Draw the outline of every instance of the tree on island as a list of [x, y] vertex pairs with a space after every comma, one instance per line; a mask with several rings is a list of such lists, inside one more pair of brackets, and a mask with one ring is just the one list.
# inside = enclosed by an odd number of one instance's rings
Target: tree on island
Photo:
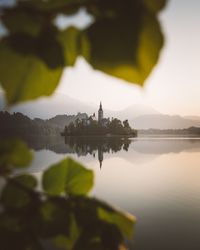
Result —
[[100, 103], [98, 113], [98, 121], [96, 118], [95, 112], [94, 114], [86, 118], [81, 119], [79, 118], [76, 119], [75, 122], [71, 122], [68, 126], [65, 126], [64, 133], [63, 131], [62, 135], [69, 136], [109, 136], [107, 135], [113, 136], [111, 135], [118, 136], [126, 136], [133, 137], [137, 136], [137, 131], [131, 128], [127, 119], [122, 122], [116, 118], [112, 118], [110, 121], [110, 118], [106, 118], [104, 117], [104, 113], [101, 101]]
[[129, 136], [133, 137], [137, 136], [137, 131], [134, 129], [130, 127], [128, 120], [126, 120], [122, 122], [118, 119], [114, 118], [105, 125], [103, 125], [95, 120], [91, 120], [89, 124], [86, 124], [84, 120], [77, 119], [74, 123], [72, 121], [67, 127], [66, 125], [64, 131], [63, 135], [68, 136], [100, 136], [113, 135], [118, 136], [116, 135], [123, 136]]

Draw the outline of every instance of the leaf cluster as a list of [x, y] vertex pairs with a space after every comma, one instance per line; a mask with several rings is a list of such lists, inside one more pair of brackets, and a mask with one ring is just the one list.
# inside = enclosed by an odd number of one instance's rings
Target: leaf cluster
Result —
[[[48, 249], [54, 247], [57, 249], [72, 249], [70, 250], [94, 249], [117, 250], [121, 244], [124, 244], [124, 239], [133, 237], [133, 227], [135, 222], [135, 218], [120, 211], [101, 201], [87, 196], [93, 185], [93, 172], [74, 161], [70, 157], [50, 167], [45, 171], [42, 177], [42, 190], [38, 191], [38, 181], [33, 175], [25, 174], [11, 176], [9, 172], [2, 174], [6, 182], [2, 188], [0, 199], [1, 210], [0, 213], [0, 240], [2, 249], [6, 250], [15, 249], [25, 250], [28, 249]], [[15, 154], [20, 158], [29, 159], [30, 153], [24, 144], [17, 141], [13, 142], [9, 155], [1, 150], [1, 159], [7, 159], [0, 162], [5, 166], [26, 164], [29, 160], [23, 161], [15, 160]]]
[[[18, 0], [16, 4], [12, 7], [1, 7], [1, 19], [8, 31], [7, 35], [0, 40], [0, 82], [6, 93], [7, 102], [11, 105], [19, 102], [37, 98], [42, 95], [51, 95], [57, 86], [61, 77], [64, 67], [73, 66], [79, 56], [84, 57], [87, 62], [91, 64], [93, 68], [108, 74], [122, 79], [132, 83], [143, 84], [157, 62], [159, 57], [160, 51], [163, 45], [163, 37], [158, 18], [158, 14], [165, 5], [166, 0], [99, 0], [49, 0], [45, 1], [41, 0]], [[83, 7], [92, 17], [94, 21], [90, 26], [82, 30], [74, 27], [69, 27], [64, 30], [60, 30], [55, 24], [55, 19], [61, 14], [68, 16], [76, 13]]]

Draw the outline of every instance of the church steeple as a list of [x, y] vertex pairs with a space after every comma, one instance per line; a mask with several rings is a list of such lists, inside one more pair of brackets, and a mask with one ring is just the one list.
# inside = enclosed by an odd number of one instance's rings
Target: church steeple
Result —
[[100, 101], [100, 105], [99, 110], [102, 110], [102, 103]]
[[98, 121], [100, 124], [103, 118], [103, 111], [102, 104], [100, 101], [100, 104], [98, 112]]

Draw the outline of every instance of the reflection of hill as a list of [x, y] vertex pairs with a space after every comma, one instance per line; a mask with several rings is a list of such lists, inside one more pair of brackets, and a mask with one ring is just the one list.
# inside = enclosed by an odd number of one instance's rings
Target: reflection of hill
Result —
[[190, 152], [196, 152], [200, 150], [200, 139], [183, 139], [179, 138], [171, 139], [154, 139], [150, 138], [146, 139], [142, 139], [140, 138], [132, 140], [120, 138], [92, 137], [68, 137], [64, 138], [60, 136], [56, 136], [52, 137], [31, 137], [26, 140], [29, 146], [37, 151], [44, 149], [49, 150], [58, 154], [72, 154], [85, 157], [86, 156], [97, 157], [101, 165], [104, 158], [118, 157], [125, 159], [130, 162], [136, 164], [142, 164], [149, 161], [149, 162], [161, 154], [178, 153], [185, 151]]
[[[145, 163], [153, 161], [154, 159], [158, 157], [158, 155], [152, 154], [145, 154], [138, 152], [133, 149], [131, 146], [128, 152], [122, 151], [118, 152], [117, 157], [120, 158], [124, 159], [129, 162], [136, 165], [145, 164]], [[115, 157], [113, 155], [108, 155], [107, 158]]]
[[200, 148], [200, 140], [196, 139], [184, 139], [179, 138], [175, 139], [139, 139], [133, 140], [131, 144], [130, 145], [128, 153], [126, 153], [122, 151], [119, 152], [117, 156], [121, 158], [123, 158], [130, 162], [134, 164], [144, 164], [153, 160], [159, 156], [161, 155], [173, 153], [175, 154], [183, 152], [199, 152]]
[[175, 153], [179, 153], [183, 151], [196, 151], [200, 149], [200, 139], [183, 139], [179, 138], [169, 139], [153, 139], [147, 138], [149, 139], [144, 139], [134, 140], [134, 150], [140, 153], [145, 154], [160, 154]]
[[40, 137], [34, 136], [30, 136], [25, 139], [29, 146], [36, 150], [44, 149], [48, 149], [57, 153], [76, 153], [80, 150], [85, 150], [89, 153], [98, 149], [99, 146], [104, 146], [104, 151], [110, 153], [108, 151], [117, 152], [123, 149], [127, 151], [131, 149], [139, 153], [146, 154], [153, 154], [174, 153], [178, 153], [182, 151], [196, 151], [200, 149], [200, 139], [194, 138], [189, 139], [181, 138], [140, 138], [132, 140], [128, 139], [119, 138], [95, 137], [68, 137], [64, 140], [62, 136], [46, 136]]
[[141, 154], [152, 154], [154, 155], [172, 153], [179, 153], [183, 151], [199, 151], [200, 147], [200, 139], [184, 139], [180, 138], [168, 139], [163, 138], [161, 139], [154, 139], [150, 138], [144, 139], [136, 139], [132, 140], [120, 138], [90, 137], [68, 137], [64, 140], [62, 136], [56, 136], [52, 137], [30, 137], [26, 138], [28, 145], [32, 148], [36, 150], [47, 149], [59, 154], [70, 153], [75, 153], [79, 155], [83, 155], [92, 154], [100, 147], [104, 153], [115, 153], [121, 151], [129, 151]]
[[58, 136], [60, 137], [33, 137], [28, 139], [27, 142], [31, 148], [37, 151], [32, 164], [28, 171], [33, 172], [39, 172], [43, 170], [48, 166], [62, 159], [67, 154], [72, 154], [74, 158], [82, 162], [88, 166], [94, 166], [99, 160], [100, 166], [105, 163], [106, 167], [110, 165], [109, 159], [116, 158], [116, 162], [123, 160], [127, 161], [132, 166], [139, 166], [151, 162], [161, 155], [172, 153], [176, 154], [184, 151], [187, 152], [199, 152], [200, 148], [200, 140], [194, 139], [189, 140], [183, 139], [142, 139], [128, 140], [128, 141], [118, 138], [114, 141], [110, 138], [109, 140], [97, 138], [71, 138], [71, 141], [64, 141], [64, 137]]

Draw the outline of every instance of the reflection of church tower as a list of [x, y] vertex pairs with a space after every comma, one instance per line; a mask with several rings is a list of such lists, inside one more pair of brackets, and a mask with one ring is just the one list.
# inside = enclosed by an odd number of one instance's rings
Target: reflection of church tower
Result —
[[98, 121], [100, 124], [103, 118], [103, 111], [101, 101], [100, 104], [98, 112]]
[[102, 167], [103, 157], [103, 151], [101, 146], [99, 146], [98, 149], [98, 158], [100, 165], [100, 169]]

